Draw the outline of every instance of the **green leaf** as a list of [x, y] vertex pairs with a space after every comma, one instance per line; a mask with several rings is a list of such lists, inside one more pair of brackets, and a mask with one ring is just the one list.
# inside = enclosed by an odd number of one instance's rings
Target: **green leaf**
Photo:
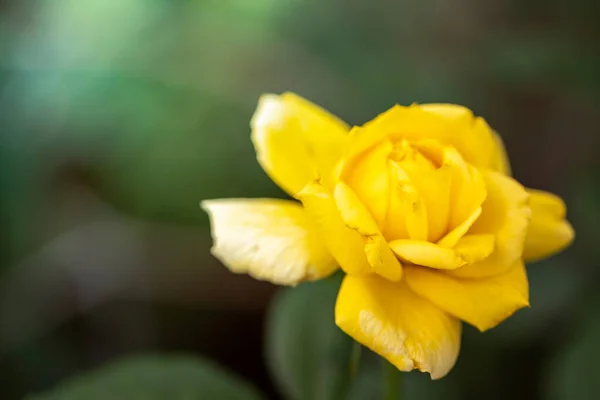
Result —
[[119, 361], [91, 372], [80, 375], [49, 392], [29, 396], [28, 400], [92, 400], [96, 399], [127, 400], [143, 399], [150, 400], [164, 399], [169, 400], [213, 399], [226, 400], [249, 400], [262, 398], [254, 388], [240, 379], [227, 373], [217, 366], [205, 360], [183, 356], [140, 356]]
[[600, 392], [600, 381], [598, 377], [598, 361], [600, 357], [600, 308], [597, 301], [588, 311], [585, 321], [572, 339], [553, 359], [546, 376], [546, 399], [558, 400], [577, 399], [579, 400], [597, 399]]
[[306, 283], [294, 288], [282, 290], [274, 300], [268, 317], [267, 326], [266, 348], [268, 365], [275, 380], [286, 398], [313, 400], [344, 398], [350, 379], [350, 365], [352, 342], [334, 323], [334, 306], [340, 283], [340, 275], [335, 276], [315, 283]]

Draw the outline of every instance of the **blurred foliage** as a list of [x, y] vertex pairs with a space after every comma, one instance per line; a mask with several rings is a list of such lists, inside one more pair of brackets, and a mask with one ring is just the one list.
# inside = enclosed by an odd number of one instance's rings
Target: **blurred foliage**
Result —
[[[273, 288], [244, 277], [230, 276], [208, 255], [208, 224], [197, 202], [210, 197], [284, 197], [258, 166], [249, 138], [249, 121], [260, 93], [292, 90], [320, 104], [352, 124], [360, 124], [395, 103], [453, 102], [467, 105], [486, 118], [505, 140], [516, 177], [526, 185], [556, 192], [565, 199], [578, 236], [573, 247], [559, 257], [529, 267], [532, 308], [522, 310], [499, 327], [482, 335], [467, 326], [457, 367], [446, 379], [432, 383], [423, 374], [406, 374], [404, 390], [407, 398], [552, 398], [598, 398], [592, 360], [600, 347], [594, 296], [600, 284], [597, 220], [600, 215], [599, 140], [600, 70], [600, 8], [594, 0], [509, 1], [377, 0], [205, 0], [201, 1], [131, 0], [14, 0], [0, 3], [0, 344], [0, 399], [21, 398], [25, 393], [54, 386], [59, 380], [136, 350], [175, 350], [207, 354], [256, 382], [268, 396], [277, 396], [273, 383], [262, 377], [261, 347], [247, 335], [256, 335]], [[333, 306], [338, 277], [325, 282], [303, 285], [276, 296], [268, 317], [266, 360], [279, 391], [291, 398], [377, 398], [381, 397], [382, 362], [364, 349], [356, 378], [348, 388], [352, 347], [348, 338], [333, 326]], [[135, 307], [101, 307], [120, 295], [135, 303]], [[167, 302], [169, 311], [155, 312], [155, 304]]]
[[548, 368], [545, 382], [547, 398], [553, 400], [582, 399], [597, 399], [600, 392], [600, 382], [597, 376], [597, 363], [600, 358], [600, 320], [599, 303], [597, 299], [586, 309], [586, 313], [577, 322], [576, 334], [568, 338], [569, 344], [554, 356]]
[[235, 400], [257, 400], [262, 397], [248, 384], [226, 373], [211, 363], [203, 360], [188, 357], [158, 356], [142, 356], [116, 362], [78, 377], [45, 394], [27, 396], [31, 400], [51, 400], [112, 399], [116, 400], [125, 399], [163, 400], [174, 399], [212, 399]]

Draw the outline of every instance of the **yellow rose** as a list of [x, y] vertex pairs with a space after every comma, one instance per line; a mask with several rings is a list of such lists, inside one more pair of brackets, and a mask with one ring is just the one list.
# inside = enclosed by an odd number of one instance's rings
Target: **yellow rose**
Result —
[[351, 128], [317, 106], [293, 94], [263, 95], [250, 125], [259, 163], [274, 181], [298, 201], [263, 199], [210, 200], [202, 203], [211, 217], [214, 242], [212, 253], [233, 271], [288, 286], [302, 281], [321, 279], [340, 267], [346, 273], [336, 303], [336, 324], [354, 339], [377, 352], [401, 370], [419, 369], [430, 373], [433, 380], [445, 376], [453, 366], [459, 353], [462, 320], [483, 331], [495, 326], [517, 310], [528, 305], [528, 286], [524, 261], [543, 258], [567, 246], [573, 240], [573, 230], [565, 218], [565, 207], [560, 198], [542, 191], [527, 190], [510, 176], [509, 164], [500, 138], [484, 120], [462, 106], [443, 104], [395, 106], [361, 127]]

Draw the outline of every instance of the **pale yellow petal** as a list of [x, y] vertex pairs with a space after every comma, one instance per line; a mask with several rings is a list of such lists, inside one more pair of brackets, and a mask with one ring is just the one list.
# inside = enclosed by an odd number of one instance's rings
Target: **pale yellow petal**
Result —
[[322, 242], [320, 234], [311, 218], [298, 203], [284, 200], [268, 199], [221, 199], [202, 202], [202, 206], [207, 212], [211, 220], [212, 235], [214, 242], [211, 252], [232, 271], [236, 273], [246, 273], [257, 279], [264, 280], [279, 284], [292, 285], [302, 281], [320, 279], [337, 270], [337, 264]]
[[299, 193], [299, 198], [302, 202], [306, 210], [312, 217], [322, 233], [322, 238], [326, 246], [344, 271], [351, 274], [363, 274], [370, 273], [372, 269], [367, 259], [364, 247], [364, 239], [360, 234], [346, 226], [341, 218], [333, 197], [325, 187], [315, 182], [306, 186], [304, 190]]
[[497, 274], [507, 271], [518, 260], [522, 257], [525, 237], [531, 214], [529, 203], [529, 196], [523, 187], [513, 179], [500, 173], [488, 171], [483, 174], [487, 189], [487, 196], [482, 205], [482, 213], [469, 230], [468, 234], [494, 234], [496, 238], [494, 252], [482, 261], [448, 272], [457, 276], [468, 277], [483, 277]]
[[454, 248], [446, 248], [430, 242], [409, 240], [395, 240], [389, 243], [390, 248], [404, 262], [436, 269], [454, 269], [483, 260], [491, 254], [494, 248], [494, 235], [483, 234], [481, 235], [467, 235], [458, 240]]
[[393, 283], [375, 275], [367, 276], [357, 276], [347, 275], [344, 279], [338, 295], [335, 312], [336, 324], [345, 332], [356, 340], [382, 356], [402, 371], [417, 369], [423, 372], [429, 372], [432, 379], [439, 379], [446, 375], [455, 364], [460, 349], [461, 325], [459, 320], [451, 316], [429, 302], [414, 294], [402, 283]]
[[291, 195], [295, 196], [307, 184], [315, 180], [320, 180], [326, 185], [331, 185], [334, 165], [338, 162], [347, 137], [348, 127], [335, 117], [308, 101], [290, 93], [279, 96], [271, 94], [261, 96], [256, 112], [251, 120], [252, 138], [259, 163], [274, 181]]
[[507, 272], [490, 277], [477, 279], [465, 279], [452, 276], [444, 272], [415, 266], [406, 266], [404, 278], [410, 289], [452, 315], [473, 325], [482, 331], [489, 329], [497, 325], [516, 311], [529, 305], [528, 283], [525, 268], [522, 261], [518, 260]]
[[399, 262], [393, 254], [387, 243], [383, 237], [374, 219], [349, 186], [343, 183], [337, 183], [334, 194], [335, 201], [341, 216], [346, 226], [360, 234], [364, 240], [367, 259], [374, 272], [384, 277], [393, 281], [397, 281], [401, 279], [402, 275], [402, 268]]
[[544, 191], [528, 189], [530, 196], [530, 204], [532, 211], [532, 217], [527, 232], [523, 256], [526, 261], [536, 261], [542, 259], [562, 250], [568, 246], [572, 241], [574, 237], [574, 231], [569, 222], [565, 219], [566, 209], [564, 202], [558, 196]]

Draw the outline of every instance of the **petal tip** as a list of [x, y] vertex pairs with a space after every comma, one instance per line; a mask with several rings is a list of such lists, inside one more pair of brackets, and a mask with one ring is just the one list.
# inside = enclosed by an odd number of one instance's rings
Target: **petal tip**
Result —
[[215, 202], [217, 201], [215, 200], [203, 200], [199, 202], [199, 207], [204, 211], [208, 213], [210, 213], [210, 210]]
[[475, 324], [472, 325], [482, 333], [494, 328], [516, 313], [518, 310], [525, 308], [531, 308], [530, 304], [528, 299], [524, 298], [520, 301], [515, 301], [514, 308], [499, 318], [492, 320]]

